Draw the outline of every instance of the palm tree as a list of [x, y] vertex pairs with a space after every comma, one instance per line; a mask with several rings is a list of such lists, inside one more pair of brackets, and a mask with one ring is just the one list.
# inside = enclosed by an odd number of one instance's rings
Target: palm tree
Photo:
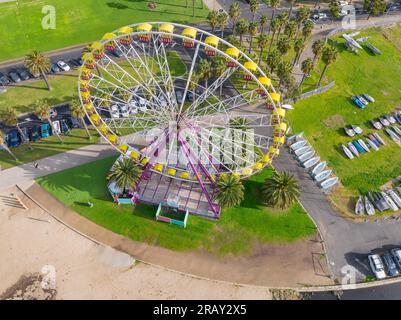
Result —
[[300, 57], [306, 46], [306, 42], [305, 42], [304, 38], [299, 38], [295, 40], [294, 45], [294, 50], [296, 54], [294, 59], [293, 61], [293, 65], [296, 65], [299, 61]]
[[23, 138], [26, 142], [27, 140], [30, 150], [33, 150], [32, 146], [28, 137], [26, 137], [24, 133], [21, 129], [19, 125], [17, 112], [13, 108], [9, 107], [7, 107], [4, 114], [3, 119], [4, 124], [11, 127], [16, 127], [22, 139]]
[[290, 80], [291, 75], [293, 68], [292, 64], [290, 62], [282, 61], [278, 64], [277, 70], [277, 74], [280, 80], [279, 85], [280, 86], [281, 86], [285, 83], [288, 83]]
[[296, 35], [297, 29], [297, 24], [295, 20], [291, 20], [287, 22], [284, 29], [284, 34], [288, 36], [291, 40]]
[[298, 23], [298, 32], [302, 24], [303, 23], [309, 18], [310, 14], [310, 9], [304, 6], [303, 6], [297, 10], [296, 15], [296, 20]]
[[53, 90], [52, 89], [52, 88], [47, 78], [47, 77], [46, 73], [50, 72], [51, 68], [51, 63], [49, 58], [45, 56], [41, 53], [37, 51], [33, 51], [33, 52], [27, 55], [25, 59], [25, 67], [29, 70], [31, 74], [35, 75], [40, 74], [45, 82], [49, 91]]
[[108, 177], [109, 180], [114, 182], [119, 189], [124, 193], [130, 189], [136, 189], [136, 186], [140, 180], [142, 175], [142, 170], [139, 165], [135, 163], [135, 162], [128, 158], [123, 158], [116, 162], [111, 169], [110, 173]]
[[285, 28], [285, 27], [287, 23], [287, 13], [285, 12], [281, 12], [277, 17], [277, 18], [279, 22], [279, 27], [277, 33], [277, 40], [278, 40], [282, 29]]
[[256, 36], [258, 29], [258, 23], [254, 22], [251, 22], [249, 25], [248, 30], [250, 37], [249, 48], [249, 52], [253, 51], [252, 50], [252, 45], [254, 36]]
[[242, 201], [244, 197], [244, 187], [241, 182], [238, 176], [233, 175], [229, 174], [222, 174], [219, 178], [217, 182], [217, 187], [214, 196], [214, 198], [222, 208], [230, 208], [239, 205]]
[[241, 13], [241, 9], [239, 4], [237, 3], [239, 2], [235, 2], [231, 4], [229, 10], [229, 15], [232, 21], [232, 32], [234, 36], [235, 34], [235, 29], [237, 21]]
[[[216, 57], [213, 61], [212, 66], [213, 76], [218, 77], [222, 76], [227, 69], [225, 59], [222, 57]], [[219, 92], [219, 98], [222, 95], [223, 83], [220, 85]]]
[[55, 133], [61, 143], [63, 143], [63, 141], [61, 137], [57, 131], [55, 129], [53, 123], [51, 119], [50, 111], [50, 107], [46, 100], [42, 99], [36, 102], [35, 110], [34, 112], [37, 116], [38, 118], [42, 120], [46, 120], [48, 122], [52, 129], [53, 133]]
[[336, 47], [330, 46], [329, 47], [325, 47], [323, 50], [322, 57], [322, 61], [323, 61], [325, 65], [321, 75], [318, 82], [317, 87], [317, 88], [320, 87], [321, 83], [322, 80], [324, 76], [329, 65], [333, 63], [338, 57], [338, 50]]
[[265, 34], [261, 34], [257, 37], [258, 45], [258, 46], [260, 50], [258, 63], [260, 66], [264, 52], [265, 49], [268, 43], [269, 43], [269, 39], [267, 35]]
[[340, 17], [341, 9], [340, 5], [339, 5], [338, 1], [334, 0], [331, 0], [329, 4], [329, 9], [332, 17], [332, 21], [334, 21], [334, 18], [338, 18]]
[[189, 89], [191, 90], [193, 94], [194, 100], [193, 102], [196, 104], [197, 99], [196, 94], [196, 92], [195, 92], [199, 85], [200, 75], [194, 71], [192, 74], [191, 79], [191, 81], [189, 85]]
[[280, 53], [276, 50], [278, 49], [273, 49], [268, 55], [267, 60], [266, 62], [270, 69], [270, 72], [273, 73], [277, 70], [279, 63], [281, 59]]
[[275, 19], [271, 22], [270, 26], [270, 30], [271, 28], [272, 35], [269, 46], [268, 53], [270, 53], [271, 48], [274, 41], [275, 35], [279, 28], [280, 22], [278, 19]]
[[278, 41], [277, 44], [277, 48], [279, 51], [283, 56], [288, 52], [291, 47], [291, 42], [289, 38], [287, 36], [283, 35]]
[[312, 51], [314, 55], [313, 61], [314, 67], [315, 65], [317, 60], [319, 60], [322, 54], [324, 46], [325, 46], [325, 41], [322, 39], [315, 41], [312, 46]]
[[90, 138], [91, 140], [91, 136], [88, 128], [86, 124], [84, 119], [85, 117], [85, 113], [80, 104], [77, 100], [73, 100], [72, 104], [71, 105], [71, 115], [75, 118], [80, 119], [80, 120], [86, 131], [89, 140]]
[[239, 20], [236, 25], [236, 31], [239, 35], [240, 41], [240, 46], [242, 46], [243, 35], [248, 32], [249, 27], [249, 23], [245, 18], [244, 20], [243, 18]]
[[4, 133], [0, 130], [0, 146], [2, 146], [2, 148], [8, 152], [17, 162], [18, 160], [18, 159], [14, 153], [9, 149], [5, 142], [5, 137]]
[[256, 21], [255, 20], [255, 17], [256, 13], [258, 10], [260, 5], [259, 0], [250, 0], [249, 3], [250, 7], [250, 11], [252, 14], [252, 22]]
[[270, 6], [272, 9], [271, 21], [269, 31], [270, 34], [270, 30], [272, 29], [272, 24], [274, 19], [275, 13], [275, 12], [277, 8], [280, 4], [280, 0], [270, 0]]
[[224, 30], [228, 23], [228, 14], [224, 11], [220, 11], [222, 12], [219, 12], [217, 17], [218, 23], [219, 28], [220, 26], [221, 32], [221, 38], [224, 38]]
[[262, 188], [263, 195], [267, 204], [274, 207], [278, 207], [281, 209], [285, 209], [297, 201], [300, 194], [299, 188], [298, 184], [296, 180], [292, 175], [287, 172], [279, 173], [275, 172], [272, 176], [266, 179]]
[[259, 23], [261, 30], [261, 34], [264, 34], [265, 28], [267, 26], [268, 22], [268, 17], [265, 15], [261, 15], [260, 20], [259, 18]]
[[310, 20], [308, 20], [304, 22], [302, 30], [302, 34], [304, 39], [306, 39], [310, 36], [311, 36], [314, 26], [313, 22]]
[[295, 4], [297, 0], [286, 0], [287, 3], [290, 4], [290, 8], [288, 14], [288, 20], [292, 19], [291, 18], [292, 13], [293, 9], [293, 5]]
[[198, 75], [199, 73], [200, 78], [204, 80], [205, 82], [205, 87], [207, 90], [208, 86], [208, 81], [210, 77], [211, 77], [213, 72], [212, 67], [212, 62], [206, 59], [201, 59], [198, 66], [199, 68]]
[[301, 69], [303, 73], [303, 76], [299, 85], [299, 87], [301, 87], [306, 77], [309, 77], [314, 67], [313, 64], [313, 60], [310, 58], [308, 58], [304, 60], [301, 65]]
[[219, 13], [217, 12], [219, 11], [214, 10], [210, 11], [207, 17], [208, 22], [212, 29], [213, 34], [215, 30], [219, 23], [218, 18]]

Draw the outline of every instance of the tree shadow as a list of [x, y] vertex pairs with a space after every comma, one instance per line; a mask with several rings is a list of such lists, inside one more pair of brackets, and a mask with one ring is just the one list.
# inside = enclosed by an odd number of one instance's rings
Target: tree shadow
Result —
[[130, 9], [130, 7], [126, 5], [119, 3], [112, 2], [109, 2], [105, 4], [110, 7], [110, 8], [122, 10]]

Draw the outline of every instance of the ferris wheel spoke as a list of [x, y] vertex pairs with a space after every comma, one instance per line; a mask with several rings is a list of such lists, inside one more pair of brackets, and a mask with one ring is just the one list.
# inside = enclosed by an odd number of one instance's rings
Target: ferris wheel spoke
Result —
[[139, 129], [152, 129], [159, 126], [161, 124], [160, 123], [151, 119], [147, 118], [130, 117], [128, 118], [104, 118], [104, 122], [111, 127], [118, 129], [132, 128]]
[[[201, 126], [207, 128], [248, 128], [260, 128], [271, 127], [274, 125], [273, 120], [273, 116], [270, 114], [259, 114], [229, 113], [227, 114], [215, 114], [207, 116], [200, 116], [192, 118]], [[238, 120], [235, 123], [234, 120]]]
[[224, 83], [234, 72], [238, 70], [239, 66], [235, 68], [229, 68], [224, 71], [207, 89], [192, 103], [188, 109], [188, 112], [192, 112], [194, 110], [206, 100], [207, 100], [210, 95], [216, 90], [221, 87]]
[[[161, 79], [167, 94], [162, 90], [161, 90], [166, 97], [172, 107], [173, 106], [176, 111], [178, 111], [178, 104], [176, 100], [176, 96], [175, 92], [174, 83], [171, 73], [167, 55], [166, 52], [165, 47], [162, 41], [160, 41], [160, 36], [156, 37], [158, 38], [152, 37], [154, 48], [153, 53], [156, 58], [153, 59], [157, 62], [161, 76]], [[161, 42], [158, 46], [157, 41]]]

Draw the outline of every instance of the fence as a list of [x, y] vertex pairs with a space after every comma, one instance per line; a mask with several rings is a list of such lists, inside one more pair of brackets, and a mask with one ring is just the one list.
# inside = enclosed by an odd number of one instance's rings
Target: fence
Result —
[[[324, 86], [322, 86], [316, 89], [309, 91], [305, 93], [301, 94], [297, 100], [299, 100], [307, 98], [321, 93], [326, 91], [335, 85], [335, 80]], [[293, 99], [289, 99], [284, 102], [286, 103], [292, 103], [294, 102]]]

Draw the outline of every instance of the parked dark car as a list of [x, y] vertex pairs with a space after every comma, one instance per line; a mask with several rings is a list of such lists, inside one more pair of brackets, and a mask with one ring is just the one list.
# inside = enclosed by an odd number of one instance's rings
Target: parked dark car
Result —
[[79, 65], [77, 66], [82, 66], [83, 64], [83, 60], [80, 58], [76, 59], [73, 60]]
[[21, 79], [18, 74], [15, 70], [11, 71], [10, 71], [8, 75], [9, 75], [9, 77], [14, 83], [18, 83], [21, 82]]
[[9, 84], [10, 82], [10, 81], [7, 76], [0, 72], [0, 85], [3, 85], [4, 86]]
[[58, 66], [57, 64], [53, 63], [51, 67], [51, 72], [53, 73], [57, 73], [61, 71], [61, 70]]
[[31, 77], [27, 70], [23, 68], [18, 68], [16, 71], [19, 76], [23, 82], [24, 81], [29, 80]]
[[383, 255], [383, 259], [388, 271], [388, 274], [391, 276], [395, 276], [399, 275], [399, 270], [398, 272], [396, 264], [393, 259], [393, 257], [389, 254], [391, 253], [386, 253]]

